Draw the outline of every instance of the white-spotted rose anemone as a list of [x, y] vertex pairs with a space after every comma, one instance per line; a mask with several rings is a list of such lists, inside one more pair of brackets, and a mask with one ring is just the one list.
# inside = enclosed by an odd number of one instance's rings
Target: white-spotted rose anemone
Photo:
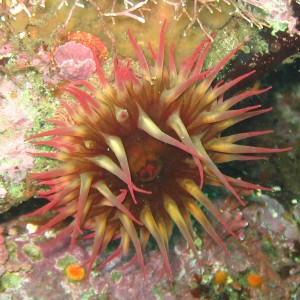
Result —
[[201, 190], [204, 185], [223, 186], [242, 203], [237, 191], [244, 190], [261, 189], [261, 186], [228, 176], [221, 172], [218, 165], [232, 161], [267, 159], [254, 154], [279, 152], [289, 150], [264, 148], [235, 144], [244, 139], [269, 133], [271, 131], [246, 132], [225, 136], [221, 133], [231, 126], [249, 118], [268, 112], [271, 108], [263, 109], [258, 105], [232, 109], [236, 105], [248, 97], [266, 92], [269, 88], [261, 90], [246, 90], [225, 100], [223, 94], [254, 72], [250, 72], [231, 81], [212, 84], [219, 72], [241, 47], [236, 48], [212, 68], [202, 72], [203, 62], [212, 42], [207, 39], [201, 42], [191, 55], [182, 62], [178, 69], [175, 65], [172, 45], [166, 59], [164, 41], [165, 23], [162, 28], [157, 53], [150, 47], [154, 65], [149, 64], [130, 32], [129, 37], [136, 54], [139, 65], [139, 74], [135, 74], [128, 65], [123, 65], [115, 56], [114, 63], [115, 84], [110, 84], [105, 77], [97, 60], [97, 73], [103, 88], [101, 92], [86, 81], [76, 81], [63, 88], [77, 100], [77, 105], [61, 101], [68, 114], [67, 120], [50, 120], [57, 128], [30, 137], [30, 140], [45, 137], [52, 137], [34, 144], [51, 146], [57, 150], [49, 153], [35, 153], [34, 155], [47, 157], [60, 161], [60, 165], [53, 170], [31, 174], [31, 179], [39, 181], [38, 185], [46, 185], [50, 189], [39, 192], [39, 196], [48, 199], [49, 203], [32, 214], [38, 214], [53, 210], [57, 212], [56, 216], [38, 230], [38, 234], [69, 217], [73, 218], [54, 240], [71, 235], [71, 249], [78, 238], [93, 238], [93, 245], [88, 274], [97, 257], [112, 240], [120, 240], [119, 247], [100, 265], [103, 266], [120, 254], [127, 255], [131, 242], [136, 250], [132, 262], [137, 261], [145, 273], [143, 253], [151, 235], [156, 242], [161, 253], [164, 268], [172, 282], [172, 274], [168, 257], [168, 249], [173, 227], [175, 223], [197, 259], [198, 255], [193, 242], [194, 238], [191, 216], [197, 221], [220, 247], [227, 251], [225, 245], [200, 207], [206, 208], [230, 234], [234, 235], [219, 211]]

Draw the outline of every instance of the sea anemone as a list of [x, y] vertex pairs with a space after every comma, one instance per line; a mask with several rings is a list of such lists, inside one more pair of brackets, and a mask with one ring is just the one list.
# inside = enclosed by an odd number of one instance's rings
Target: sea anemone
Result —
[[260, 105], [231, 109], [248, 97], [266, 92], [269, 88], [261, 90], [247, 90], [224, 100], [223, 94], [253, 72], [248, 73], [228, 82], [212, 84], [219, 72], [241, 47], [237, 47], [216, 65], [206, 71], [202, 71], [203, 62], [212, 42], [208, 39], [202, 41], [192, 54], [183, 61], [178, 69], [175, 64], [172, 45], [166, 60], [164, 43], [165, 23], [162, 27], [157, 53], [150, 45], [150, 51], [154, 62], [151, 66], [129, 31], [129, 37], [136, 54], [139, 65], [139, 73], [135, 74], [128, 64], [124, 66], [118, 58], [114, 57], [114, 68], [115, 84], [110, 84], [105, 77], [98, 61], [96, 66], [102, 89], [96, 88], [86, 81], [79, 81], [68, 84], [63, 89], [75, 98], [76, 104], [62, 100], [62, 104], [67, 112], [68, 118], [50, 120], [57, 128], [29, 137], [30, 140], [45, 137], [49, 139], [35, 142], [36, 145], [47, 145], [53, 147], [54, 152], [33, 154], [61, 161], [60, 165], [53, 170], [31, 174], [31, 179], [49, 187], [48, 191], [40, 191], [38, 195], [50, 201], [32, 214], [36, 215], [51, 210], [58, 212], [56, 216], [36, 232], [41, 233], [63, 220], [73, 217], [67, 227], [60, 232], [53, 242], [66, 236], [71, 236], [71, 249], [78, 238], [93, 238], [92, 254], [88, 262], [88, 275], [99, 253], [103, 252], [111, 241], [120, 240], [119, 247], [99, 266], [102, 267], [120, 254], [126, 255], [132, 242], [136, 253], [131, 262], [137, 261], [145, 274], [143, 253], [151, 235], [156, 242], [163, 260], [164, 269], [172, 282], [172, 274], [168, 257], [169, 244], [173, 225], [177, 226], [195, 256], [199, 260], [194, 243], [194, 234], [191, 217], [196, 220], [224, 251], [229, 252], [201, 208], [210, 212], [230, 234], [235, 235], [218, 210], [202, 191], [204, 185], [224, 187], [243, 204], [238, 192], [242, 190], [267, 189], [226, 175], [218, 169], [219, 164], [236, 161], [267, 159], [263, 156], [254, 156], [258, 153], [269, 153], [285, 151], [290, 149], [272, 149], [235, 144], [244, 139], [265, 134], [271, 131], [246, 132], [222, 137], [223, 130], [246, 119], [268, 112], [270, 108], [260, 110]]
[[214, 283], [218, 285], [221, 285], [225, 283], [227, 279], [227, 277], [228, 277], [226, 272], [224, 271], [217, 271], [214, 275]]
[[256, 274], [255, 273], [248, 275], [247, 280], [247, 281], [249, 285], [250, 286], [254, 288], [260, 287], [262, 283], [262, 276], [260, 274]]
[[74, 281], [80, 281], [84, 279], [85, 275], [85, 269], [77, 264], [71, 264], [66, 267], [65, 272], [68, 278]]

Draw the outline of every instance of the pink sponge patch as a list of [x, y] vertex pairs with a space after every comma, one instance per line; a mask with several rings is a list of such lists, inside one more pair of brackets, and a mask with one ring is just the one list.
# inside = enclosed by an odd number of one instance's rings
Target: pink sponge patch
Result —
[[71, 81], [82, 80], [87, 78], [93, 74], [96, 70], [96, 66], [91, 49], [82, 45], [82, 44], [71, 41], [63, 45], [58, 47], [54, 55], [55, 61], [60, 69], [60, 75], [66, 80]]

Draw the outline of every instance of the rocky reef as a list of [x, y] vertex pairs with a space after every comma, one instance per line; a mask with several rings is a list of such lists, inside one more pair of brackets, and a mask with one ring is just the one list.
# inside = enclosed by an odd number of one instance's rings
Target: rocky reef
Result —
[[[26, 1], [5, 1], [0, 1], [0, 203], [0, 292], [4, 299], [212, 299], [296, 299], [300, 297], [299, 263], [300, 185], [299, 180], [300, 130], [299, 126], [300, 102], [300, 40], [299, 27], [300, 4], [298, 0], [257, 1], [253, 0], [223, 0], [217, 1], [195, 0], [96, 1], [90, 0], [54, 1], [50, 0]], [[255, 131], [262, 125], [275, 131], [272, 136], [257, 137], [265, 147], [294, 147], [290, 152], [270, 156], [270, 162], [251, 162], [241, 165], [234, 163], [230, 176], [239, 176], [269, 187], [271, 191], [256, 191], [243, 197], [247, 203], [244, 207], [221, 189], [208, 188], [204, 190], [214, 201], [239, 239], [229, 236], [214, 222], [214, 227], [225, 243], [230, 253], [229, 258], [200, 227], [194, 225], [195, 243], [201, 262], [200, 268], [176, 230], [170, 244], [170, 263], [175, 279], [171, 286], [161, 269], [162, 261], [154, 242], [145, 253], [145, 279], [138, 264], [131, 264], [128, 258], [118, 257], [99, 271], [100, 261], [93, 269], [90, 276], [75, 277], [79, 272], [87, 273], [86, 262], [93, 246], [91, 240], [79, 240], [71, 254], [69, 250], [70, 237], [64, 237], [59, 242], [51, 244], [51, 240], [65, 224], [49, 229], [41, 236], [35, 236], [34, 232], [54, 216], [50, 212], [44, 216], [28, 217], [23, 216], [44, 204], [44, 199], [36, 199], [37, 192], [44, 189], [30, 180], [28, 173], [52, 169], [58, 163], [48, 158], [32, 156], [33, 152], [52, 152], [51, 147], [36, 145], [25, 140], [30, 136], [53, 128], [46, 120], [58, 116], [68, 120], [68, 116], [60, 108], [61, 88], [73, 81], [86, 80], [97, 87], [95, 52], [99, 60], [104, 74], [112, 83], [114, 58], [116, 54], [138, 71], [135, 54], [129, 44], [128, 28], [132, 31], [144, 51], [150, 40], [155, 54], [160, 28], [165, 19], [167, 21], [166, 36], [166, 51], [169, 51], [171, 43], [175, 44], [175, 63], [179, 65], [204, 38], [213, 39], [212, 49], [204, 63], [205, 69], [209, 69], [242, 42], [243, 46], [217, 80], [228, 81], [255, 69], [255, 74], [232, 92], [245, 89], [257, 89], [273, 85], [272, 90], [260, 97], [253, 97], [248, 101], [268, 107], [273, 105], [273, 112], [252, 122], [240, 125]], [[105, 251], [106, 258], [117, 248], [113, 243]], [[78, 265], [73, 274], [66, 270], [71, 265]]]

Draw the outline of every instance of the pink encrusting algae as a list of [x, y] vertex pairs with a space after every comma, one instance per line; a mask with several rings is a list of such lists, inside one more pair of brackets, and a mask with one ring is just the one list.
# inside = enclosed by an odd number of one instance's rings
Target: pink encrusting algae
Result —
[[257, 105], [235, 109], [234, 106], [247, 98], [268, 91], [270, 87], [260, 90], [246, 90], [225, 100], [223, 94], [254, 72], [250, 72], [228, 82], [213, 83], [220, 71], [242, 46], [240, 45], [213, 67], [205, 71], [202, 70], [204, 60], [211, 45], [211, 40], [207, 39], [201, 42], [191, 55], [182, 62], [179, 69], [175, 65], [172, 45], [168, 55], [165, 55], [165, 23], [161, 29], [158, 52], [150, 48], [154, 65], [150, 65], [130, 32], [129, 37], [140, 65], [140, 74], [135, 74], [128, 65], [124, 66], [116, 56], [114, 60], [115, 85], [110, 84], [102, 72], [99, 61], [95, 58], [97, 72], [103, 91], [99, 91], [87, 81], [79, 80], [64, 86], [63, 90], [72, 95], [78, 102], [77, 107], [62, 99], [62, 105], [68, 113], [71, 122], [56, 119], [50, 120], [56, 127], [51, 130], [34, 135], [29, 140], [50, 137], [36, 141], [35, 145], [49, 145], [57, 151], [32, 154], [59, 160], [61, 164], [53, 170], [31, 174], [31, 179], [50, 188], [46, 191], [40, 191], [39, 195], [50, 202], [30, 215], [36, 215], [53, 209], [58, 214], [36, 232], [41, 233], [71, 216], [73, 220], [50, 243], [71, 235], [71, 250], [79, 238], [94, 240], [91, 258], [87, 261], [89, 274], [98, 255], [103, 252], [111, 241], [120, 240], [119, 246], [99, 267], [104, 266], [118, 255], [127, 255], [131, 243], [136, 253], [131, 262], [138, 262], [145, 274], [143, 253], [151, 235], [157, 244], [163, 261], [163, 267], [172, 283], [172, 271], [168, 259], [169, 241], [175, 223], [200, 265], [198, 253], [194, 243], [194, 235], [191, 216], [199, 223], [219, 246], [228, 254], [227, 247], [207, 218], [199, 204], [211, 213], [230, 235], [237, 236], [220, 211], [202, 191], [204, 184], [226, 188], [241, 204], [245, 204], [238, 192], [256, 189], [268, 190], [270, 189], [223, 174], [217, 165], [233, 161], [266, 160], [263, 154], [287, 151], [292, 148], [268, 148], [240, 145], [238, 141], [270, 133], [270, 130], [241, 133], [223, 136], [223, 131], [232, 126], [247, 119], [269, 112], [271, 108], [264, 109]]

